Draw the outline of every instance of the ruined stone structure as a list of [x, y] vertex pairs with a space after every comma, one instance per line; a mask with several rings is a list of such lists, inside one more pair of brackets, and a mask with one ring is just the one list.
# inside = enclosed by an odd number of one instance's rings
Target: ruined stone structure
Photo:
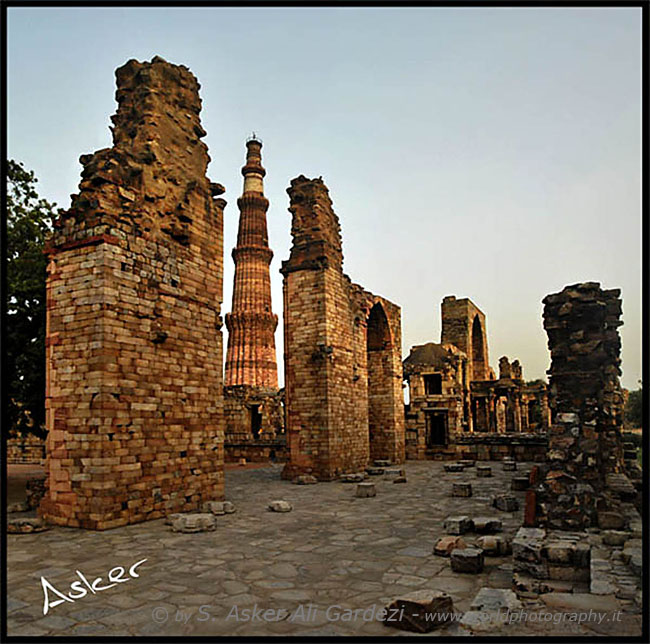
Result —
[[429, 343], [411, 348], [410, 354], [404, 361], [404, 376], [409, 385], [410, 399], [406, 414], [407, 432], [406, 450], [408, 458], [422, 459], [426, 457], [427, 450], [435, 450], [456, 442], [467, 426], [469, 409], [467, 374], [467, 355], [452, 344]]
[[[528, 384], [524, 382], [522, 368], [518, 360], [511, 362], [505, 355], [500, 359], [498, 380], [488, 363], [488, 347], [484, 314], [467, 298], [457, 300], [454, 295], [443, 298], [441, 309], [442, 319], [441, 344], [431, 343], [414, 347], [404, 362], [404, 376], [409, 386], [410, 398], [406, 411], [406, 450], [409, 458], [455, 458], [462, 455], [478, 459], [488, 459], [514, 456], [520, 460], [543, 460], [547, 443], [539, 434], [544, 434], [550, 422], [546, 386], [543, 382]], [[505, 440], [497, 439], [494, 434], [508, 435]], [[518, 434], [515, 443], [511, 438], [513, 434]]]
[[490, 379], [490, 373], [485, 315], [467, 298], [457, 300], [455, 296], [451, 295], [444, 298], [441, 306], [442, 322], [441, 343], [454, 345], [467, 356], [467, 382]]
[[401, 316], [399, 307], [351, 282], [342, 269], [343, 259], [339, 220], [334, 212], [327, 188], [320, 178], [311, 180], [301, 176], [291, 181], [289, 190], [293, 243], [289, 259], [282, 264], [284, 299], [285, 392], [288, 442], [291, 458], [282, 474], [287, 479], [302, 474], [311, 474], [322, 480], [329, 480], [343, 473], [359, 471], [366, 467], [370, 459], [386, 459], [399, 464], [404, 460], [404, 410], [402, 392], [401, 335]]
[[156, 58], [149, 62], [130, 61], [116, 71], [118, 108], [113, 120], [113, 147], [79, 158], [83, 166], [79, 195], [73, 195], [71, 208], [60, 217], [48, 245], [47, 314], [47, 492], [40, 509], [45, 519], [58, 525], [104, 529], [199, 508], [204, 501], [223, 499], [223, 393], [221, 317], [223, 253], [223, 187], [210, 182], [205, 174], [209, 159], [199, 116], [201, 105], [198, 82], [188, 69]]
[[[621, 345], [618, 330], [621, 312], [620, 289], [603, 290], [598, 283], [589, 282], [565, 287], [560, 293], [549, 295], [544, 299], [544, 322], [551, 354], [550, 380], [553, 421], [550, 431], [547, 472], [538, 496], [538, 524], [551, 528], [575, 530], [593, 526], [622, 528], [623, 514], [619, 509], [621, 499], [625, 500], [630, 486], [624, 474], [623, 450], [621, 434], [623, 405], [623, 397], [619, 382]], [[634, 498], [634, 488], [628, 492]]]
[[543, 382], [528, 385], [523, 379], [523, 370], [518, 360], [514, 360], [511, 364], [507, 356], [502, 356], [499, 361], [499, 378], [485, 381], [475, 381], [470, 383], [470, 389], [473, 426], [473, 431], [478, 432], [504, 433], [513, 432], [545, 432], [550, 423], [547, 389]]
[[10, 430], [6, 445], [7, 446], [6, 455], [7, 463], [14, 464], [41, 464], [45, 458], [45, 440], [31, 433], [25, 433], [14, 430]]
[[274, 334], [279, 320], [272, 310], [269, 266], [274, 253], [269, 249], [266, 214], [270, 202], [264, 197], [263, 179], [266, 173], [261, 161], [262, 142], [253, 136], [247, 143], [246, 163], [242, 169], [244, 179], [243, 194], [238, 200], [240, 214], [237, 244], [232, 253], [235, 269], [232, 309], [224, 318], [229, 333], [225, 369], [224, 412], [226, 425], [226, 460], [259, 460], [283, 451], [284, 413], [283, 398], [278, 389], [277, 369]]

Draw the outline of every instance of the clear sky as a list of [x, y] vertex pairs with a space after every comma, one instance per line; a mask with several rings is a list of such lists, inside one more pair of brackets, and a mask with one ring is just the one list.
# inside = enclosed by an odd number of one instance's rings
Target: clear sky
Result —
[[[403, 354], [413, 345], [440, 340], [440, 303], [447, 294], [471, 298], [487, 316], [490, 362], [495, 369], [502, 354], [521, 361], [526, 379], [544, 377], [550, 361], [541, 319], [543, 296], [580, 281], [600, 281], [604, 288], [623, 289], [623, 385], [634, 390], [641, 375], [641, 216], [640, 211], [641, 13], [639, 8], [111, 8], [83, 8], [9, 8], [8, 13], [8, 153], [37, 173], [41, 195], [67, 208], [80, 179], [79, 156], [111, 145], [109, 118], [116, 110], [114, 70], [130, 59], [149, 60], [155, 55], [189, 67], [202, 84], [202, 120], [211, 157], [208, 176], [226, 187], [224, 312], [229, 311], [234, 267], [229, 253], [235, 242], [246, 138], [253, 129], [263, 139], [270, 243], [275, 254], [271, 267], [275, 313], [282, 314], [281, 261], [288, 258], [291, 231], [286, 188], [294, 176], [324, 177], [342, 226], [345, 271], [358, 283], [402, 306]], [[281, 364], [281, 324], [275, 337]]]

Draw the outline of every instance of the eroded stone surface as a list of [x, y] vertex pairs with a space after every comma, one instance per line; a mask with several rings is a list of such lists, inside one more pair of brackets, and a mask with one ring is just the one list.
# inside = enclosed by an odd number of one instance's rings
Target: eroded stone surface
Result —
[[355, 496], [361, 498], [374, 497], [377, 493], [376, 488], [374, 483], [370, 482], [364, 482], [358, 484], [356, 489]]
[[484, 557], [482, 549], [478, 548], [465, 548], [463, 549], [455, 549], [450, 553], [451, 569], [455, 572], [476, 574], [482, 572], [484, 564]]
[[7, 523], [7, 533], [14, 534], [24, 534], [47, 531], [50, 527], [39, 518], [20, 517], [22, 518], [8, 518]]
[[217, 526], [216, 520], [213, 514], [209, 513], [189, 513], [183, 514], [176, 517], [171, 524], [173, 532], [191, 533], [209, 531], [215, 531]]
[[289, 512], [293, 509], [292, 504], [284, 500], [275, 500], [270, 502], [268, 506], [268, 510], [275, 512]]
[[440, 556], [449, 557], [451, 553], [454, 549], [462, 549], [467, 547], [466, 542], [459, 536], [448, 535], [439, 539], [436, 543], [433, 550], [433, 554]]
[[473, 529], [473, 521], [467, 516], [450, 516], [445, 519], [444, 524], [444, 528], [448, 535], [460, 535], [470, 531]]

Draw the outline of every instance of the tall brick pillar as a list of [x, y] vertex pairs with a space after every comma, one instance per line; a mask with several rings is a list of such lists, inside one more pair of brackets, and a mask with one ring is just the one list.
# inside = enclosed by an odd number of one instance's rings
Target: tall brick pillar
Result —
[[227, 387], [243, 385], [274, 389], [278, 387], [276, 354], [274, 335], [278, 320], [271, 307], [271, 293], [269, 267], [273, 254], [268, 245], [266, 214], [269, 204], [263, 193], [263, 179], [265, 171], [261, 164], [262, 142], [252, 137], [247, 143], [247, 154], [246, 163], [242, 170], [244, 178], [243, 194], [238, 200], [240, 215], [237, 245], [231, 253], [235, 264], [235, 277], [231, 313], [226, 314], [225, 321], [228, 332], [228, 344], [225, 371], [225, 383]]
[[301, 176], [291, 181], [289, 190], [293, 242], [289, 259], [282, 264], [284, 304], [285, 388], [287, 416], [287, 432], [290, 457], [282, 475], [287, 479], [299, 474], [310, 474], [327, 481], [341, 474], [358, 471], [366, 467], [370, 457], [399, 463], [405, 459], [404, 407], [402, 389], [401, 330], [401, 312], [399, 307], [353, 283], [342, 271], [343, 257], [339, 220], [333, 209], [327, 188], [321, 178], [311, 180]]
[[539, 504], [540, 524], [551, 528], [580, 529], [610, 521], [615, 514], [617, 500], [611, 495], [615, 479], [623, 470], [621, 431], [623, 399], [618, 377], [620, 373], [620, 337], [617, 329], [622, 323], [619, 319], [621, 312], [620, 289], [602, 290], [599, 283], [588, 282], [565, 287], [560, 293], [549, 295], [544, 299], [544, 326], [548, 335], [548, 345], [551, 353], [550, 382], [551, 407], [553, 411], [553, 422], [549, 430], [548, 471], [545, 478]]
[[113, 146], [79, 158], [84, 167], [78, 195], [73, 195], [71, 208], [59, 218], [48, 246], [46, 419], [47, 425], [47, 490], [40, 509], [47, 521], [65, 526], [104, 529], [161, 517], [170, 512], [196, 510], [205, 501], [223, 499], [223, 395], [221, 315], [223, 263], [223, 187], [208, 180], [206, 171], [209, 159], [200, 120], [199, 83], [189, 70], [156, 57], [150, 62], [130, 61], [116, 71], [118, 112], [113, 117]]

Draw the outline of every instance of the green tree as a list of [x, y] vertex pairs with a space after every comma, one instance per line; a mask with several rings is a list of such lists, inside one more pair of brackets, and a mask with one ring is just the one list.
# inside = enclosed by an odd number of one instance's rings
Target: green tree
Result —
[[5, 343], [6, 370], [8, 390], [8, 411], [10, 427], [42, 435], [44, 419], [45, 377], [45, 319], [46, 313], [45, 290], [47, 260], [43, 252], [45, 239], [52, 226], [56, 205], [40, 198], [35, 188], [38, 179], [19, 162], [8, 160], [6, 167], [7, 185], [6, 218], [6, 238], [7, 260], [6, 267], [7, 321]]
[[626, 426], [633, 428], [640, 428], [642, 425], [642, 417], [643, 401], [642, 384], [639, 380], [640, 387], [638, 390], [630, 391], [627, 400], [624, 411], [624, 422]]

